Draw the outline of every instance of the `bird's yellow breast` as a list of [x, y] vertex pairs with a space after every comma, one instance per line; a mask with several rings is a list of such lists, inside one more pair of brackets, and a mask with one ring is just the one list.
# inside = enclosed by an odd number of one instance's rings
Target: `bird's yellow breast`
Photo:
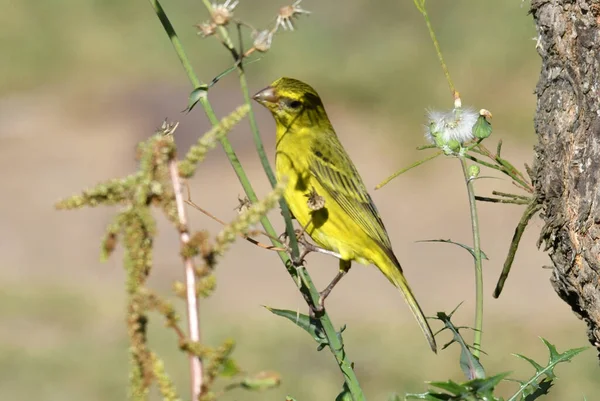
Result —
[[[310, 138], [308, 136], [296, 135], [289, 138], [283, 138], [278, 142], [276, 154], [276, 171], [277, 179], [281, 181], [286, 177], [287, 181], [284, 197], [292, 213], [300, 225], [306, 228], [306, 233], [321, 247], [339, 253], [344, 260], [354, 260], [363, 264], [376, 263], [380, 252], [373, 252], [380, 248], [376, 246], [368, 246], [373, 241], [343, 210], [313, 175], [310, 170], [309, 159], [311, 148]], [[324, 208], [312, 211], [308, 204], [309, 197], [312, 191], [325, 199]]]

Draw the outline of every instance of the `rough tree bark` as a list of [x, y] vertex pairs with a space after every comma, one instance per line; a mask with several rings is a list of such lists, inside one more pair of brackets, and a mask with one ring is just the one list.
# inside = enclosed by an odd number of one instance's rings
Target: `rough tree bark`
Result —
[[536, 89], [537, 105], [535, 124], [538, 141], [533, 169], [533, 177], [537, 196], [543, 207], [542, 217], [545, 223], [540, 236], [540, 244], [544, 243], [554, 265], [551, 281], [557, 293], [587, 325], [590, 342], [600, 351], [600, 190], [598, 186], [600, 182], [600, 55], [598, 51], [600, 42], [600, 2], [589, 0], [532, 0], [531, 9], [539, 34], [537, 49], [542, 59], [541, 75]]

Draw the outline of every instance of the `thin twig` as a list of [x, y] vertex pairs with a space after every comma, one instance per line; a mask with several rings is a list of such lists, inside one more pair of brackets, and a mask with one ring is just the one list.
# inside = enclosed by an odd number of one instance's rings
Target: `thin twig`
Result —
[[[191, 342], [200, 342], [198, 302], [196, 291], [195, 265], [192, 258], [188, 256], [183, 256], [185, 270], [186, 284], [186, 297], [188, 324]], [[190, 238], [186, 215], [181, 183], [177, 166], [177, 160], [173, 157], [169, 162], [169, 170], [174, 192], [178, 215], [181, 246], [184, 247], [189, 243]], [[202, 389], [203, 369], [201, 359], [194, 355], [190, 355], [190, 372], [191, 376], [192, 400], [198, 400], [201, 394]]]
[[[489, 163], [477, 158], [470, 154], [466, 154], [463, 156], [479, 164], [499, 171], [509, 176], [513, 180], [513, 184], [522, 189], [528, 192], [532, 193], [533, 191], [530, 186], [526, 181], [523, 181], [518, 177], [510, 172], [504, 165], [500, 165]], [[476, 152], [474, 152], [480, 154], [482, 153]]]
[[[192, 201], [189, 187], [186, 183], [187, 193], [187, 198], [184, 202], [193, 207], [208, 217], [226, 227], [227, 223], [215, 216]], [[239, 233], [238, 235], [253, 244], [261, 248], [269, 250], [278, 251], [287, 251], [286, 248], [277, 247], [273, 245], [264, 244], [245, 234]], [[280, 239], [272, 237], [264, 231], [259, 230], [258, 233], [276, 241]]]
[[495, 191], [492, 191], [492, 194], [499, 196], [510, 198], [518, 199], [528, 201], [528, 202], [532, 200], [532, 198], [530, 196], [520, 195], [508, 193], [497, 191], [493, 190]]
[[420, 4], [415, 0], [415, 4], [417, 8], [424, 18], [432, 41], [434, 46], [441, 66], [453, 96], [456, 96], [457, 94], [449, 73], [448, 69], [444, 61], [441, 50], [429, 18], [427, 11], [425, 7], [425, 1], [423, 0]]
[[511, 204], [522, 205], [529, 204], [530, 201], [523, 200], [519, 199], [510, 199], [496, 198], [480, 196], [474, 196], [477, 201], [489, 202], [494, 203], [500, 203]]
[[494, 154], [482, 144], [478, 144], [477, 148], [472, 149], [474, 152], [487, 157], [492, 160], [496, 162], [500, 168], [498, 169], [512, 178], [515, 182], [519, 183], [523, 188], [525, 190], [530, 193], [533, 193], [533, 187], [527, 180], [522, 173], [522, 172], [517, 169], [509, 162], [502, 158], [498, 154]]
[[494, 299], [500, 296], [506, 280], [509, 274], [521, 239], [526, 227], [533, 216], [542, 208], [537, 199], [532, 199], [523, 214], [515, 230], [503, 268], [493, 294]]
[[[490, 150], [489, 150], [482, 144], [480, 144], [479, 147], [487, 156], [499, 162], [503, 161], [507, 162], [505, 160], [501, 158], [499, 154], [493, 155]], [[527, 181], [525, 177], [522, 172], [517, 169], [509, 163], [509, 167], [508, 165], [507, 168], [510, 167], [510, 169], [524, 181], [526, 182]]]
[[410, 165], [398, 171], [387, 178], [376, 186], [374, 190], [377, 190], [389, 183], [391, 180], [415, 167], [425, 163], [439, 156], [444, 153], [441, 151], [439, 151], [424, 159], [417, 161]]

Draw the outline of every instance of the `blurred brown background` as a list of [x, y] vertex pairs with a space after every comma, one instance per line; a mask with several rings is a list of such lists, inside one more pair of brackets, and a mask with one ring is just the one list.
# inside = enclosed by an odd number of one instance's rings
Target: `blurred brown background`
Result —
[[[191, 88], [150, 5], [144, 1], [57, 0], [52, 2], [0, 0], [0, 44], [3, 55], [0, 65], [0, 182], [4, 193], [0, 217], [0, 393], [5, 399], [88, 400], [122, 399], [126, 398], [127, 360], [121, 251], [103, 265], [98, 261], [100, 236], [115, 210], [103, 208], [57, 213], [52, 203], [101, 180], [127, 174], [134, 169], [135, 144], [153, 133], [165, 117], [182, 122], [176, 136], [182, 151], [209, 127], [200, 106], [188, 115], [181, 113]], [[414, 148], [423, 143], [422, 130], [425, 108], [449, 109], [452, 101], [423, 21], [411, 1], [304, 1], [302, 5], [314, 13], [297, 21], [297, 32], [277, 34], [271, 51], [247, 69], [252, 92], [282, 75], [297, 77], [317, 87], [341, 139], [370, 188], [392, 172], [425, 156]], [[239, 241], [218, 267], [218, 291], [201, 305], [203, 339], [213, 345], [230, 336], [237, 339], [236, 359], [248, 372], [269, 369], [282, 373], [282, 387], [264, 394], [229, 393], [223, 400], [282, 400], [287, 393], [301, 400], [332, 400], [343, 382], [329, 352], [317, 352], [311, 339], [290, 323], [267, 313], [261, 305], [305, 311], [305, 305], [276, 255]], [[487, 141], [492, 149], [498, 139], [504, 140], [504, 155], [518, 166], [531, 162], [536, 140], [532, 124], [539, 59], [535, 49], [535, 29], [523, 1], [486, 2], [458, 0], [450, 2], [430, 1], [427, 5], [453, 78], [465, 104], [493, 111], [494, 135]], [[474, 283], [471, 256], [451, 245], [415, 243], [422, 239], [445, 238], [471, 243], [467, 198], [457, 160], [439, 158], [372, 192], [416, 295], [427, 312], [450, 311], [460, 302], [466, 302], [455, 316], [457, 324], [472, 325]], [[485, 262], [486, 305], [482, 360], [489, 374], [512, 371], [520, 378], [530, 377], [531, 368], [509, 354], [523, 353], [544, 363], [548, 355], [538, 336], [546, 337], [561, 350], [587, 345], [584, 326], [556, 296], [549, 283], [548, 257], [534, 247], [542, 223], [536, 218], [527, 230], [502, 298], [492, 300], [491, 293], [522, 210], [520, 206], [479, 204], [483, 248], [491, 260]], [[331, 296], [328, 307], [336, 325], [347, 324], [346, 346], [369, 400], [384, 400], [389, 392], [422, 392], [425, 380], [462, 379], [456, 345], [436, 356], [431, 354], [401, 297], [374, 268], [356, 267]], [[192, 25], [208, 18], [200, 2], [180, 0], [163, 4], [180, 35], [200, 77], [207, 82], [230, 65], [230, 56], [213, 38], [201, 40]], [[243, 193], [221, 149], [212, 152], [191, 184], [195, 201], [225, 220], [233, 218], [238, 195]], [[547, 400], [596, 400], [598, 363], [591, 350], [557, 371], [560, 377]], [[176, 233], [161, 217], [152, 285], [168, 295], [172, 281], [183, 278]], [[188, 394], [187, 360], [175, 349], [176, 339], [155, 315], [150, 340], [158, 348], [184, 397]], [[245, 120], [229, 136], [259, 194], [269, 191]], [[282, 1], [242, 0], [235, 15], [259, 28], [272, 22]], [[242, 102], [235, 74], [230, 74], [211, 91], [210, 97], [220, 117]], [[336, 261], [311, 254], [308, 267], [321, 288], [336, 273]], [[268, 153], [273, 154], [273, 122], [265, 110], [255, 107]], [[507, 180], [477, 180], [477, 191], [482, 195], [494, 189], [515, 190]], [[191, 209], [192, 227], [218, 233], [220, 226]], [[516, 385], [502, 384], [506, 396]]]

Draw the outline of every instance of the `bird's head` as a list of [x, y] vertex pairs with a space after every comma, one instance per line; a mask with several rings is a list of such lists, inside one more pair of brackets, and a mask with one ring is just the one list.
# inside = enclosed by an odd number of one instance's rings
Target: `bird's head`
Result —
[[305, 126], [324, 123], [329, 124], [321, 99], [315, 90], [309, 85], [301, 81], [291, 78], [284, 77], [275, 81], [269, 86], [260, 91], [253, 96], [253, 99], [271, 111], [277, 123], [289, 129], [292, 126], [298, 124]]

